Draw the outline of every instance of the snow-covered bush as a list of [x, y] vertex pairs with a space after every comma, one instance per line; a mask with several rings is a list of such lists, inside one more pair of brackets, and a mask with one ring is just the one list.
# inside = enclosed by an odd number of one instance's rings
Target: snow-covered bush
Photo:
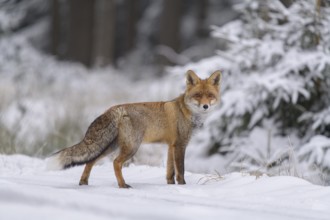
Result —
[[[227, 170], [240, 164], [247, 169], [262, 169], [278, 173], [278, 166], [288, 165], [293, 159], [290, 148], [298, 151], [305, 149], [304, 144], [316, 135], [330, 136], [330, 120], [329, 116], [330, 94], [330, 7], [327, 1], [297, 0], [287, 9], [279, 0], [247, 0], [235, 7], [241, 14], [240, 18], [221, 27], [214, 27], [213, 36], [228, 46], [218, 51], [216, 56], [182, 67], [173, 68], [171, 72], [178, 72], [190, 68], [199, 71], [211, 72], [215, 69], [223, 69], [222, 104], [209, 121], [206, 128], [199, 137], [195, 137], [195, 143], [199, 143], [203, 149], [198, 155], [218, 154], [223, 155], [222, 159], [227, 161]], [[311, 154], [307, 157], [323, 169], [329, 165], [314, 160], [314, 148], [310, 147], [314, 140], [308, 147], [309, 151], [304, 150], [304, 155]], [[324, 153], [329, 148], [323, 148]], [[260, 141], [262, 139], [270, 140]]]
[[49, 8], [49, 2], [41, 0], [30, 0], [28, 1], [1, 1], [0, 4], [0, 34], [6, 34], [14, 32], [19, 30], [19, 29], [32, 23], [45, 15]]
[[317, 135], [312, 138], [311, 138], [309, 142], [302, 146], [299, 155], [303, 161], [304, 161], [310, 166], [318, 166], [322, 168], [327, 170], [329, 173], [330, 169], [330, 138], [322, 135]]

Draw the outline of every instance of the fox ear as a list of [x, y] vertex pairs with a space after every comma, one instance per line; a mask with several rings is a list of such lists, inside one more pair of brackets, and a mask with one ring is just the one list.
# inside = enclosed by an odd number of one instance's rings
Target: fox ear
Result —
[[222, 75], [220, 70], [218, 70], [214, 72], [208, 79], [209, 82], [214, 85], [219, 86], [222, 78]]
[[196, 85], [200, 80], [200, 79], [196, 74], [194, 71], [190, 70], [188, 70], [186, 74], [186, 84], [189, 85]]

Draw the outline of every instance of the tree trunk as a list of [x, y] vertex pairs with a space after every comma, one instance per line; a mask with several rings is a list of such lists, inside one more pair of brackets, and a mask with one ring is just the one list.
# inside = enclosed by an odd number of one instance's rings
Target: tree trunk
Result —
[[69, 22], [68, 45], [67, 58], [72, 60], [81, 62], [87, 66], [91, 66], [92, 62], [91, 56], [92, 54], [93, 32], [94, 10], [95, 0], [70, 0], [69, 5], [70, 9], [69, 10]]
[[197, 2], [197, 22], [196, 35], [199, 37], [203, 38], [208, 37], [209, 33], [208, 27], [206, 27], [205, 22], [205, 21], [207, 17], [208, 4], [208, 0], [200, 0], [198, 1]]
[[114, 57], [115, 25], [115, 12], [116, 14], [115, 5], [115, 0], [98, 0], [96, 4], [96, 9], [97, 13], [95, 15], [95, 25], [93, 45], [93, 51], [92, 55], [93, 59], [93, 64], [97, 66], [103, 66], [114, 63]]
[[127, 34], [126, 41], [127, 39], [126, 45], [125, 52], [128, 52], [133, 49], [135, 45], [136, 31], [136, 24], [138, 19], [137, 12], [137, 1], [131, 0], [126, 0], [127, 14], [127, 29], [126, 36]]
[[54, 55], [58, 55], [58, 50], [60, 39], [60, 27], [59, 4], [58, 0], [52, 0], [51, 11], [51, 53]]
[[163, 45], [167, 46], [178, 52], [180, 51], [180, 24], [181, 18], [182, 4], [182, 0], [164, 0], [163, 3], [163, 10], [161, 15], [160, 26], [160, 44]]

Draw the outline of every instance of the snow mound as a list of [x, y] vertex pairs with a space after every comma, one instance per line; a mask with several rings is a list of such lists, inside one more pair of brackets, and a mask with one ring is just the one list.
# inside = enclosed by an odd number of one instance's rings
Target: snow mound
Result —
[[90, 186], [78, 186], [78, 181], [84, 167], [77, 167], [63, 171], [45, 171], [46, 161], [18, 155], [8, 156], [0, 155], [0, 212], [1, 219], [22, 219], [28, 216], [33, 220], [44, 219], [108, 219], [187, 219], [191, 220], [198, 219], [249, 219], [329, 219], [330, 213], [330, 187], [317, 186], [299, 178], [289, 177], [274, 177], [262, 176], [258, 178], [245, 173], [232, 173], [221, 176], [217, 174], [204, 175], [202, 174], [186, 173], [187, 185], [167, 185], [165, 179], [166, 168], [160, 167], [138, 166], [131, 165], [122, 170], [127, 182], [132, 185], [133, 189], [118, 189], [113, 170], [112, 164], [108, 162], [101, 165], [96, 165], [91, 174]]

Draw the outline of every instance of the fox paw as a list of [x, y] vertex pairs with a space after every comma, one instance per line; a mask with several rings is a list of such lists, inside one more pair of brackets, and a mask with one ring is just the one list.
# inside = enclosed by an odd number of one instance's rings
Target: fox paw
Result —
[[179, 185], [182, 185], [186, 184], [185, 180], [183, 179], [178, 179], [177, 182]]
[[118, 186], [120, 187], [118, 188], [128, 188], [126, 189], [131, 188], [133, 188], [129, 185], [127, 184], [123, 184]]
[[88, 185], [88, 180], [80, 180], [79, 185]]

